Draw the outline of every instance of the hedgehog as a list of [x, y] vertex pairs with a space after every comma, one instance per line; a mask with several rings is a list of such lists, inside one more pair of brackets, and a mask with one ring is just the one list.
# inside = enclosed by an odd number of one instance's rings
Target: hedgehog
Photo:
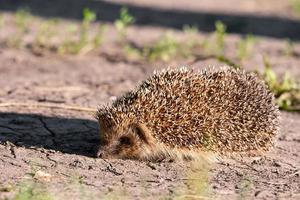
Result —
[[279, 112], [274, 100], [274, 96], [263, 81], [253, 73], [227, 67], [216, 70], [211, 68], [197, 71], [184, 67], [175, 69], [168, 68], [155, 73], [133, 90], [118, 98], [113, 102], [100, 107], [96, 114], [100, 129], [100, 145], [96, 156], [105, 159], [113, 158], [118, 159], [130, 159], [150, 161], [155, 161], [167, 159], [193, 159], [205, 152], [210, 152], [222, 155], [242, 154], [251, 155], [260, 155], [268, 150], [273, 146], [275, 137], [278, 131]]

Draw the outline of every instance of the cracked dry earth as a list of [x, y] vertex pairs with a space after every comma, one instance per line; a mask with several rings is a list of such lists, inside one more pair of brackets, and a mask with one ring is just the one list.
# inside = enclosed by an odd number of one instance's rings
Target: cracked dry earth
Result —
[[[93, 155], [98, 143], [98, 127], [92, 113], [84, 111], [76, 111], [62, 108], [22, 107], [12, 106], [10, 107], [0, 107], [0, 183], [1, 187], [0, 198], [13, 198], [24, 184], [32, 184], [36, 187], [43, 187], [54, 199], [95, 199], [100, 198], [159, 199], [177, 198], [190, 199], [205, 197], [209, 199], [242, 199], [246, 198], [265, 199], [300, 199], [300, 136], [299, 132], [300, 124], [300, 114], [282, 112], [281, 129], [275, 148], [264, 157], [252, 159], [247, 158], [229, 159], [210, 164], [201, 163], [197, 165], [189, 162], [172, 162], [150, 163], [126, 160], [109, 160], [95, 159]], [[2, 49], [0, 55], [1, 64], [0, 69], [0, 103], [10, 102], [33, 103], [60, 105], [75, 105], [85, 107], [96, 108], [99, 104], [104, 103], [132, 88], [141, 80], [148, 76], [154, 68], [148, 65], [140, 66], [121, 62], [117, 63], [111, 63], [100, 56], [62, 57], [49, 55], [40, 57], [33, 55], [29, 52], [7, 49]], [[8, 185], [12, 185], [12, 190], [3, 190]], [[208, 62], [204, 61], [196, 64], [200, 66]]]

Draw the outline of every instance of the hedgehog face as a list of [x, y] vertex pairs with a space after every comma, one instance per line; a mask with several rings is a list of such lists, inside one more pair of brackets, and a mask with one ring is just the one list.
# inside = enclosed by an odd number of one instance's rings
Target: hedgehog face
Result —
[[147, 132], [143, 126], [137, 124], [133, 124], [126, 126], [119, 127], [119, 126], [106, 127], [102, 125], [102, 128], [100, 122], [100, 147], [97, 154], [98, 157], [106, 159], [106, 158], [127, 159], [136, 159], [140, 160], [144, 158], [151, 147], [149, 143], [149, 137]]

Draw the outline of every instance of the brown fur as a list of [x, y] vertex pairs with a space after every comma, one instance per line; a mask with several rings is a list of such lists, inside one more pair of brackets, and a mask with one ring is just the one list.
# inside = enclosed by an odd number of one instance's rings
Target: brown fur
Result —
[[102, 107], [98, 110], [97, 117], [100, 127], [100, 134], [102, 145], [98, 155], [103, 158], [120, 158], [150, 160], [155, 160], [168, 157], [175, 158], [185, 158], [194, 157], [197, 153], [210, 151], [222, 154], [254, 152], [258, 153], [267, 151], [272, 145], [278, 129], [278, 120], [279, 114], [278, 109], [275, 105], [273, 96], [262, 81], [253, 74], [228, 68], [215, 71], [206, 70], [198, 73], [184, 68], [174, 70], [168, 69], [155, 74], [146, 80], [134, 90], [117, 99], [112, 105]]

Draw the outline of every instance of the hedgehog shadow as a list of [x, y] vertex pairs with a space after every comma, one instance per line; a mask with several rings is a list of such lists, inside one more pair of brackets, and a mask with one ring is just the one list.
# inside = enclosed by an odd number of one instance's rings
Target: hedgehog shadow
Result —
[[36, 114], [23, 114], [8, 112], [2, 112], [0, 115], [0, 143], [10, 142], [18, 146], [31, 147], [50, 149], [64, 153], [81, 155], [91, 157], [95, 157], [95, 151], [98, 147], [99, 143], [98, 128], [97, 122], [92, 120], [76, 118], [52, 117]]

